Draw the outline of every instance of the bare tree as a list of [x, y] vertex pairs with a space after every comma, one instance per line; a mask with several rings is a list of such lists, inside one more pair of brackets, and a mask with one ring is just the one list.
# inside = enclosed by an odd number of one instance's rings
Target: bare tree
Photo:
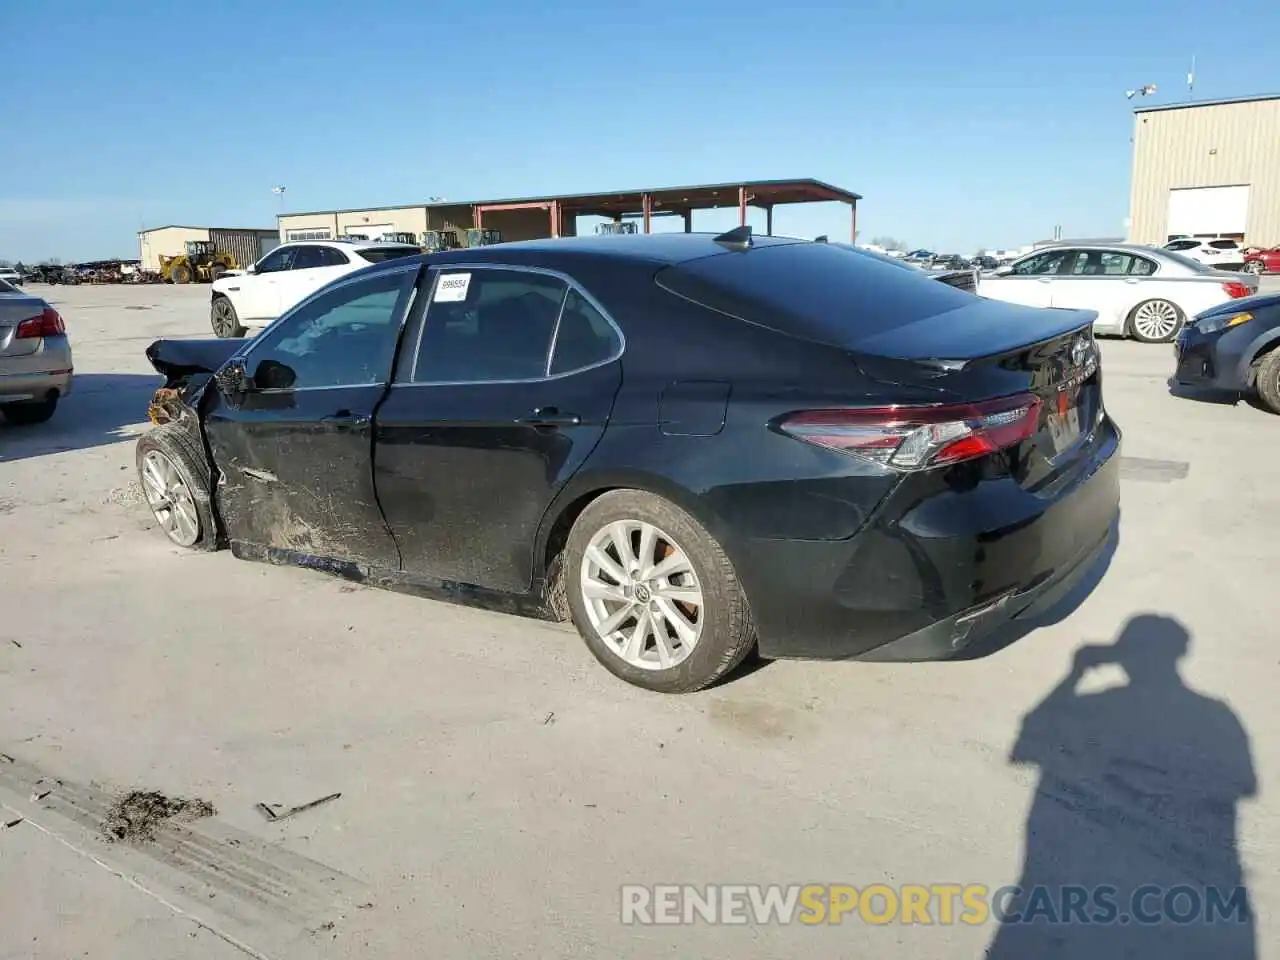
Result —
[[871, 243], [885, 250], [903, 251], [907, 250], [907, 245], [903, 242], [891, 236], [881, 236], [873, 239]]

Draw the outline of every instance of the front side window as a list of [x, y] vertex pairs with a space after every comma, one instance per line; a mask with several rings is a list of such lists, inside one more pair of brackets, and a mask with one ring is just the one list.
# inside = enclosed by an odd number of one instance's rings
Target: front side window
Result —
[[400, 321], [413, 290], [415, 271], [407, 270], [341, 285], [307, 302], [258, 337], [247, 356], [247, 367], [251, 381], [260, 389], [311, 388], [381, 384], [388, 378], [400, 327]]
[[558, 277], [528, 271], [495, 269], [441, 270], [436, 279], [418, 347], [412, 381], [422, 383], [517, 381], [545, 377], [552, 338], [568, 286]]
[[1038, 276], [1054, 274], [1058, 273], [1065, 262], [1070, 258], [1074, 258], [1077, 252], [1070, 250], [1060, 250], [1041, 253], [1030, 257], [1015, 264], [1012, 269], [1012, 274], [1018, 276]]
[[299, 247], [282, 246], [275, 249], [260, 261], [256, 268], [256, 272], [260, 274], [278, 272], [291, 269]]

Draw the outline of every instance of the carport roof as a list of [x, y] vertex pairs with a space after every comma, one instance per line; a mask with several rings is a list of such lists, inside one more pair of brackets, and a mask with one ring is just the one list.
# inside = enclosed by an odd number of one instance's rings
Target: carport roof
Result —
[[294, 211], [281, 214], [281, 218], [348, 213], [465, 206], [536, 205], [557, 202], [567, 211], [608, 214], [633, 212], [639, 209], [642, 195], [648, 194], [655, 209], [702, 209], [738, 206], [738, 190], [745, 187], [748, 201], [752, 206], [812, 202], [836, 202], [853, 203], [862, 199], [861, 195], [816, 179], [805, 179], [738, 181], [696, 185], [642, 188], [592, 193], [546, 195], [459, 201], [444, 201], [332, 210]]

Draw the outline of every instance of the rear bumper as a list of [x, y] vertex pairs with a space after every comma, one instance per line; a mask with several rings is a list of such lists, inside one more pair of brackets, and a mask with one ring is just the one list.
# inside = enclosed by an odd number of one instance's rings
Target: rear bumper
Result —
[[37, 351], [25, 356], [0, 358], [0, 403], [42, 400], [54, 394], [60, 397], [70, 394], [73, 378], [73, 363], [70, 345], [66, 337], [46, 337]]
[[847, 541], [754, 541], [739, 549], [735, 564], [753, 610], [762, 655], [768, 658], [920, 660], [948, 658], [1015, 617], [1032, 615], [1053, 605], [1087, 574], [1112, 539], [1119, 512], [1119, 432], [1109, 417], [1104, 417], [1083, 453], [1081, 466], [1064, 488], [1046, 496], [1025, 491], [1009, 478], [985, 480], [963, 487], [957, 484], [922, 497], [905, 486], [892, 494], [876, 521]]

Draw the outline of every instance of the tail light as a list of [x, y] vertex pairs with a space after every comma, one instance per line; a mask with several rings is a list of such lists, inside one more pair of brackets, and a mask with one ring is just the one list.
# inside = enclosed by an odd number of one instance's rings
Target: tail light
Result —
[[785, 417], [777, 426], [788, 435], [812, 444], [855, 455], [892, 468], [914, 470], [970, 460], [1006, 449], [1031, 438], [1036, 433], [1041, 402], [1035, 395], [1025, 394], [972, 404], [827, 409], [798, 412]]
[[1235, 299], [1247, 297], [1251, 295], [1252, 291], [1250, 287], [1243, 283], [1235, 281], [1230, 281], [1223, 284], [1223, 289], [1230, 298]]
[[31, 318], [18, 324], [14, 335], [16, 339], [40, 338], [65, 334], [65, 327], [63, 319], [57, 311], [51, 307], [46, 307], [40, 316]]

